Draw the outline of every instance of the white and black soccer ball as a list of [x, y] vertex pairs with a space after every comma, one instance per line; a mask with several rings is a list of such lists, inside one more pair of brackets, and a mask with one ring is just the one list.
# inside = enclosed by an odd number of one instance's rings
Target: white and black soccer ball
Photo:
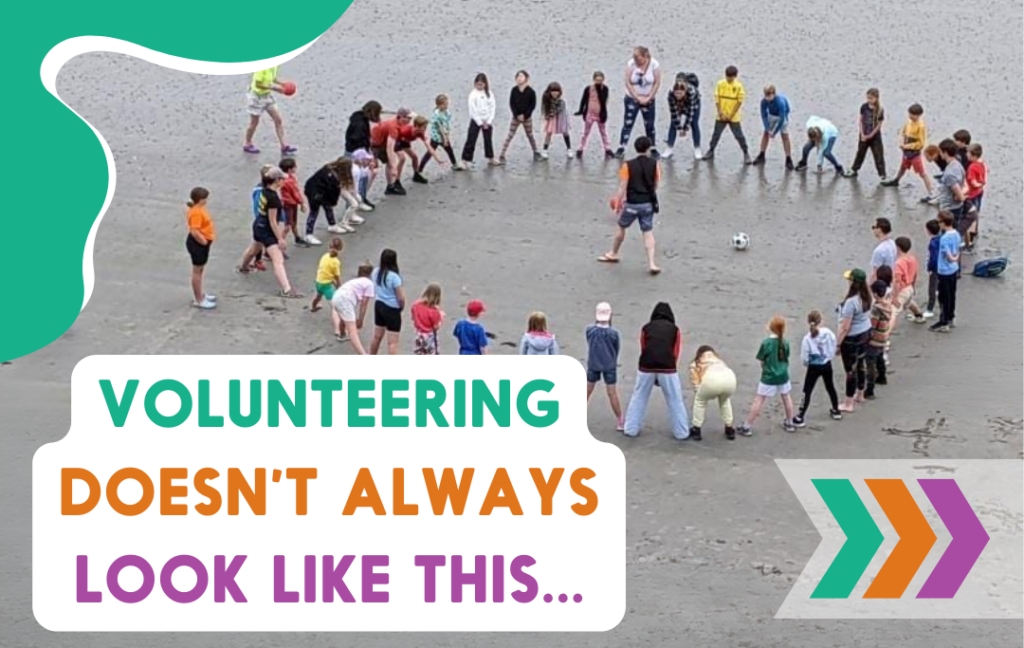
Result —
[[746, 233], [738, 232], [732, 238], [732, 247], [738, 251], [744, 251], [748, 249], [750, 245], [750, 241], [749, 237]]

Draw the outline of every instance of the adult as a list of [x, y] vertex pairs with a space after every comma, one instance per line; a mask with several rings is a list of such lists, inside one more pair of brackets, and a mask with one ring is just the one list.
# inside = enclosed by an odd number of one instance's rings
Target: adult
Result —
[[369, 302], [375, 298], [375, 288], [371, 276], [374, 269], [371, 263], [363, 263], [358, 268], [357, 277], [346, 282], [336, 291], [331, 301], [333, 311], [341, 324], [336, 333], [339, 341], [347, 339], [358, 355], [366, 355], [366, 351], [361, 342], [359, 333], [362, 329]]
[[675, 83], [668, 97], [671, 121], [666, 141], [667, 147], [661, 154], [661, 158], [670, 158], [673, 154], [673, 149], [678, 137], [685, 139], [692, 131], [692, 140], [695, 159], [699, 160], [703, 157], [700, 149], [701, 141], [700, 121], [701, 109], [701, 103], [699, 91], [699, 80], [696, 73], [683, 73], [677, 74]]
[[397, 253], [391, 249], [383, 249], [378, 267], [372, 271], [371, 279], [374, 285], [375, 295], [374, 313], [375, 327], [369, 355], [377, 355], [386, 334], [389, 355], [398, 355], [399, 337], [402, 324], [402, 315], [406, 300], [398, 265]]
[[941, 311], [939, 320], [928, 329], [939, 332], [949, 332], [955, 325], [955, 317], [957, 285], [960, 269], [961, 237], [955, 227], [955, 219], [953, 214], [948, 211], [941, 211], [938, 218], [941, 231], [937, 261], [938, 289], [938, 298]]
[[322, 207], [328, 223], [328, 232], [335, 234], [345, 234], [345, 230], [337, 224], [334, 213], [334, 209], [337, 205], [341, 195], [340, 168], [345, 158], [340, 158], [324, 165], [308, 178], [304, 186], [305, 195], [309, 203], [309, 210], [306, 222], [304, 241], [310, 245], [321, 245], [322, 241], [315, 236], [314, 232], [319, 213]]
[[959, 150], [955, 141], [948, 138], [941, 141], [939, 145], [940, 156], [944, 163], [937, 187], [937, 200], [940, 211], [949, 211], [953, 216], [955, 225], [958, 225], [964, 211], [966, 172], [959, 158]]
[[793, 169], [791, 142], [788, 131], [788, 126], [791, 109], [788, 99], [777, 91], [774, 85], [768, 84], [763, 91], [763, 97], [760, 104], [760, 112], [763, 128], [759, 153], [751, 164], [762, 165], [766, 162], [766, 152], [771, 140], [779, 136], [782, 142], [785, 156], [785, 164], [788, 171]]
[[[624, 156], [638, 112], [642, 115], [647, 139], [653, 143], [656, 139], [655, 125], [656, 117], [656, 96], [661, 84], [660, 64], [652, 56], [647, 47], [639, 46], [634, 48], [632, 57], [628, 62], [625, 73], [624, 119], [620, 137], [620, 143], [615, 155], [620, 158]], [[656, 149], [653, 154], [657, 156]]]
[[655, 386], [660, 387], [668, 408], [674, 437], [679, 440], [688, 438], [690, 431], [687, 411], [683, 398], [677, 367], [678, 360], [682, 345], [682, 337], [670, 305], [660, 301], [654, 308], [649, 322], [643, 326], [640, 336], [640, 354], [637, 377], [633, 395], [627, 409], [624, 433], [632, 438], [638, 436], [646, 413], [651, 393]]
[[496, 113], [496, 99], [490, 90], [488, 78], [484, 73], [478, 73], [474, 80], [474, 88], [468, 96], [468, 108], [470, 120], [468, 128], [467, 138], [463, 148], [462, 159], [464, 164], [467, 168], [471, 167], [475, 153], [477, 139], [482, 133], [483, 137], [485, 156], [491, 166], [500, 164], [494, 159], [493, 140], [493, 124]]
[[837, 338], [837, 345], [846, 375], [845, 388], [845, 398], [838, 408], [842, 412], [853, 412], [855, 403], [863, 401], [866, 382], [866, 368], [865, 361], [866, 347], [872, 326], [870, 319], [870, 311], [872, 299], [868, 286], [866, 273], [860, 269], [853, 269], [843, 273], [849, 284], [848, 291], [840, 307], [840, 323]]
[[394, 118], [381, 121], [372, 127], [370, 141], [371, 150], [379, 162], [386, 165], [385, 170], [386, 184], [385, 195], [406, 195], [406, 189], [401, 185], [400, 178], [406, 157], [403, 152], [410, 147], [410, 143], [401, 141], [401, 129], [412, 122], [412, 112], [406, 108], [399, 108]]
[[256, 216], [252, 227], [253, 241], [246, 250], [237, 271], [244, 274], [249, 272], [249, 265], [259, 252], [265, 251], [273, 263], [275, 276], [280, 288], [280, 296], [288, 298], [301, 298], [301, 294], [294, 290], [289, 280], [285, 266], [284, 251], [286, 247], [286, 233], [278, 218], [282, 205], [278, 192], [285, 178], [285, 174], [278, 167], [272, 167], [263, 174], [262, 187], [256, 200]]
[[887, 266], [891, 269], [895, 270], [898, 253], [895, 242], [891, 237], [891, 222], [886, 218], [877, 218], [871, 228], [874, 236], [878, 242], [872, 252], [870, 276], [868, 280], [869, 286], [878, 279], [878, 269], [883, 266]]
[[381, 121], [382, 105], [376, 101], [368, 101], [361, 108], [350, 115], [345, 135], [345, 156], [350, 156], [360, 149], [369, 151], [371, 146], [371, 132], [373, 126]]
[[285, 138], [283, 120], [277, 108], [274, 92], [284, 94], [285, 84], [289, 82], [278, 79], [278, 66], [255, 72], [252, 76], [249, 89], [247, 111], [250, 117], [249, 123], [245, 133], [245, 140], [243, 144], [243, 151], [252, 154], [259, 154], [260, 150], [252, 141], [259, 123], [262, 113], [266, 112], [271, 116], [279, 143], [282, 156], [287, 156], [296, 153], [298, 149], [286, 143]]
[[613, 202], [618, 209], [619, 217], [617, 222], [611, 250], [598, 258], [599, 262], [616, 263], [620, 262], [620, 250], [625, 238], [627, 228], [637, 221], [642, 232], [650, 275], [656, 275], [662, 271], [655, 263], [655, 239], [653, 233], [654, 216], [659, 210], [657, 190], [661, 175], [660, 164], [651, 156], [651, 140], [646, 137], [639, 137], [634, 144], [637, 154], [635, 158], [623, 164], [619, 173], [619, 187]]
[[846, 177], [856, 177], [866, 157], [867, 151], [871, 151], [879, 178], [881, 182], [886, 182], [886, 169], [884, 153], [884, 147], [881, 133], [885, 118], [885, 112], [880, 102], [880, 94], [878, 88], [869, 88], [866, 94], [866, 101], [861, 106], [859, 112], [858, 126], [859, 138], [857, 150], [853, 164], [846, 172]]
[[190, 256], [192, 263], [191, 285], [193, 292], [193, 307], [204, 309], [212, 309], [216, 307], [216, 297], [205, 293], [203, 287], [203, 275], [209, 256], [210, 248], [215, 240], [215, 230], [213, 222], [206, 208], [209, 192], [205, 187], [195, 187], [191, 191], [187, 214], [188, 235], [186, 239], [186, 248]]
[[690, 380], [695, 389], [692, 424], [690, 430], [690, 438], [696, 441], [702, 440], [702, 429], [707, 403], [711, 401], [717, 401], [721, 417], [725, 427], [725, 436], [730, 440], [735, 439], [734, 421], [731, 398], [737, 387], [736, 375], [716, 353], [713, 347], [706, 345], [699, 347], [694, 358], [689, 367]]

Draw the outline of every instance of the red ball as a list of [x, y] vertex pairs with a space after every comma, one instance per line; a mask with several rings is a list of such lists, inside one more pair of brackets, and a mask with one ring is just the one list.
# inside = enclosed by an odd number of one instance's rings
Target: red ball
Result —
[[291, 96], [296, 93], [297, 87], [295, 83], [290, 81], [288, 81], [281, 84], [283, 94], [287, 96]]

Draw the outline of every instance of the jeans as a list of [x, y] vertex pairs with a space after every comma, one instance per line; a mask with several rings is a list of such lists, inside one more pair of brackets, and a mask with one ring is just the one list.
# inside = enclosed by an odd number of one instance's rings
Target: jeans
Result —
[[361, 200], [365, 202], [367, 198], [367, 194], [369, 187], [370, 182], [370, 178], [369, 174], [365, 174], [358, 179], [357, 184], [357, 190], [358, 196]]
[[807, 365], [803, 388], [803, 398], [799, 410], [800, 419], [804, 417], [811, 403], [811, 398], [817, 382], [820, 378], [824, 384], [825, 388], [830, 400], [830, 405], [832, 410], [838, 410], [839, 405], [837, 393], [833, 381], [833, 369], [830, 361], [823, 364], [816, 365], [814, 364]]
[[886, 173], [886, 168], [884, 156], [884, 149], [881, 134], [877, 134], [869, 140], [859, 141], [856, 155], [851, 170], [858, 173], [865, 159], [867, 151], [870, 149], [872, 153], [877, 173], [881, 177], [885, 177]]
[[638, 375], [633, 395], [628, 406], [625, 419], [625, 435], [635, 437], [639, 435], [641, 426], [645, 417], [652, 390], [656, 384], [660, 387], [667, 404], [675, 438], [681, 440], [688, 438], [689, 434], [689, 418], [683, 398], [678, 373], [649, 373], [640, 371]]
[[707, 403], [713, 400], [718, 402], [721, 418], [726, 427], [731, 427], [733, 423], [733, 414], [731, 402], [731, 398], [736, 388], [736, 377], [730, 368], [720, 366], [710, 368], [704, 376], [702, 381], [695, 394], [694, 400], [692, 425], [698, 429], [703, 425]]
[[953, 323], [955, 316], [956, 303], [957, 277], [957, 273], [947, 275], [938, 275], [938, 300], [941, 311], [939, 321], [940, 324], [947, 325]]
[[927, 309], [930, 312], [934, 312], [936, 304], [938, 292], [938, 274], [935, 272], [929, 272], [928, 298]]
[[729, 122], [720, 120], [716, 120], [711, 141], [708, 148], [708, 153], [712, 153], [717, 146], [724, 130], [728, 127], [739, 145], [744, 155], [748, 155], [748, 146], [740, 122]]
[[[823, 148], [822, 157], [827, 160], [837, 169], [842, 169], [841, 165], [832, 154], [832, 150], [837, 138], [833, 137], [824, 141]], [[817, 146], [812, 142], [808, 141], [803, 148], [800, 165], [806, 165], [810, 152]]]
[[642, 115], [644, 123], [646, 136], [651, 140], [652, 144], [656, 141], [655, 123], [656, 117], [656, 105], [654, 97], [645, 105], [641, 105], [629, 95], [624, 97], [624, 119], [620, 139], [620, 148], [624, 148], [628, 145], [630, 137], [638, 112]]
[[313, 235], [320, 208], [323, 208], [328, 224], [332, 226], [336, 224], [336, 220], [334, 214], [333, 206], [321, 203], [313, 198], [309, 198], [309, 211], [306, 224], [306, 235]]
[[[690, 123], [690, 132], [694, 148], [699, 150], [701, 142], [701, 133], [699, 124], [700, 116], [700, 104], [693, 107]], [[670, 148], [675, 146], [677, 138], [677, 132], [679, 125], [678, 119], [675, 123], [671, 124], [666, 140], [667, 144]]]
[[886, 381], [886, 366], [884, 360], [884, 349], [870, 346], [866, 350], [866, 361], [867, 369], [865, 395], [873, 395], [875, 384], [884, 384]]
[[846, 375], [845, 392], [846, 398], [853, 398], [857, 391], [865, 390], [866, 380], [865, 351], [870, 332], [866, 331], [856, 336], [847, 335], [840, 347], [841, 357]]
[[485, 129], [481, 128], [475, 121], [471, 120], [469, 126], [467, 137], [462, 154], [462, 159], [467, 162], [472, 162], [474, 157], [477, 139], [481, 132], [483, 134], [485, 157], [490, 160], [494, 158], [493, 141], [493, 127], [489, 127]]

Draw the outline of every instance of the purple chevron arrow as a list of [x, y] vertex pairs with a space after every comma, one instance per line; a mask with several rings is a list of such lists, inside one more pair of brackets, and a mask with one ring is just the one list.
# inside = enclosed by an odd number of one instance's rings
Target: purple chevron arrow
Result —
[[954, 479], [917, 479], [920, 485], [952, 537], [951, 542], [922, 587], [916, 598], [921, 599], [952, 599], [974, 565], [990, 538], [958, 486]]

